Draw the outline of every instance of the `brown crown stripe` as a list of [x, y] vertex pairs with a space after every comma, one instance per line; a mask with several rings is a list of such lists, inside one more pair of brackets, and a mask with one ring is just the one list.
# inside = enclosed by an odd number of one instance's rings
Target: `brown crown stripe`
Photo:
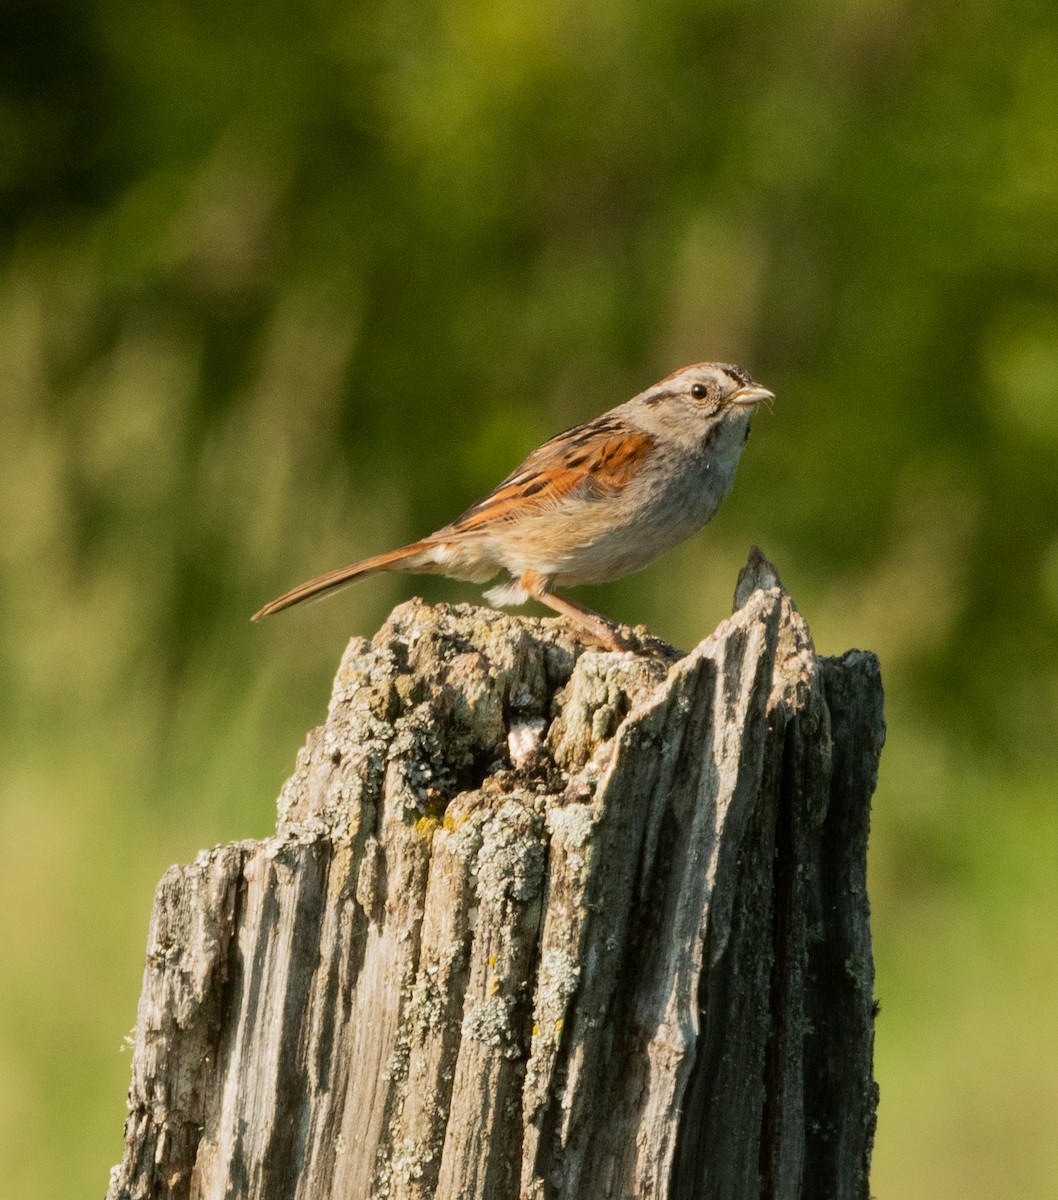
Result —
[[667, 383], [684, 374], [685, 372], [710, 365], [710, 364], [702, 362], [682, 367], [660, 380], [656, 386], [659, 386]]
[[667, 383], [688, 371], [711, 366], [717, 368], [722, 371], [741, 386], [748, 386], [752, 381], [750, 375], [742, 368], [734, 364], [702, 362], [683, 367], [659, 381], [658, 386]]

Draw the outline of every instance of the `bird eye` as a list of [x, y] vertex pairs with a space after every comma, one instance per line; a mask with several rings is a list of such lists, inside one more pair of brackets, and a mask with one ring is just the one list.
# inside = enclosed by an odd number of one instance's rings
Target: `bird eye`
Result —
[[707, 394], [707, 389], [705, 385], [700, 383], [695, 383], [691, 389], [691, 395], [696, 399], [700, 400], [705, 398]]

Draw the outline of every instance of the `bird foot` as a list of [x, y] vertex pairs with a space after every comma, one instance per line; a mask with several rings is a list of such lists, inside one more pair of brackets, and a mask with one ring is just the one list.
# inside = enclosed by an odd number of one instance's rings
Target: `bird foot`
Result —
[[568, 623], [576, 640], [587, 646], [599, 647], [615, 653], [631, 653], [660, 660], [671, 664], [683, 657], [683, 652], [650, 633], [644, 626], [631, 627], [615, 623], [598, 626], [594, 623], [589, 627], [572, 617]]

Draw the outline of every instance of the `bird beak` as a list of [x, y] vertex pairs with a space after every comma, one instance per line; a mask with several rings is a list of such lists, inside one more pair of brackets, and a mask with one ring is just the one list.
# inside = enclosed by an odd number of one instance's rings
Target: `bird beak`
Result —
[[775, 397], [772, 392], [756, 384], [743, 387], [731, 395], [730, 402], [737, 405], [750, 405], [754, 406], [765, 401], [774, 401]]

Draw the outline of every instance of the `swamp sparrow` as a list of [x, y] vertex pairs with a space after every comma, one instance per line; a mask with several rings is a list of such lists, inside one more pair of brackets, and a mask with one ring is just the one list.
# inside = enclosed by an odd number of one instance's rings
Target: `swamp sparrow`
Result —
[[622, 650], [630, 647], [610, 620], [556, 593], [553, 588], [614, 580], [641, 568], [709, 522], [730, 489], [756, 404], [775, 397], [736, 365], [703, 362], [678, 371], [623, 404], [544, 443], [490, 493], [449, 525], [415, 543], [311, 579], [269, 603], [254, 615], [254, 620], [382, 570], [440, 574], [463, 580], [486, 581], [505, 568], [511, 580], [484, 593], [493, 605], [521, 604], [532, 598], [568, 617], [607, 648]]

